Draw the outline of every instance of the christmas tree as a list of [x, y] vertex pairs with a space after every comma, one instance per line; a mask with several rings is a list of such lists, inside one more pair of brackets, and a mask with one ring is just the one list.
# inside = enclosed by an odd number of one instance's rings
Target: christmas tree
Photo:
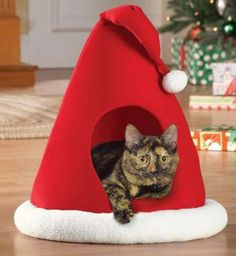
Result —
[[229, 58], [236, 57], [236, 0], [168, 0], [168, 8], [173, 10], [173, 15], [166, 18], [168, 23], [158, 30], [161, 32], [171, 32], [175, 34], [186, 28], [190, 26], [189, 32], [187, 34], [185, 40], [199, 41], [204, 44], [215, 43], [220, 47], [225, 49], [229, 54]]

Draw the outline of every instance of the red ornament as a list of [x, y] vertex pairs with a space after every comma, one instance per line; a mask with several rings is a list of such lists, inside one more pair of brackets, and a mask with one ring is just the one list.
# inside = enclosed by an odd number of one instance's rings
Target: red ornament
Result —
[[199, 35], [202, 31], [203, 30], [201, 26], [194, 26], [194, 28], [193, 26], [189, 32], [189, 39], [196, 41], [198, 41], [200, 39], [199, 36]]

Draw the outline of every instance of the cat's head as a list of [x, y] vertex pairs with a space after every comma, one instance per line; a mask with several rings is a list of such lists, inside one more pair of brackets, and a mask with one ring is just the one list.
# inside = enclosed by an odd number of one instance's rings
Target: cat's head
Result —
[[[156, 180], [161, 182], [159, 184], [165, 186], [171, 183], [177, 168], [179, 160], [177, 150], [177, 127], [174, 125], [169, 126], [160, 137], [154, 136], [145, 136], [139, 132], [139, 131], [134, 125], [128, 124], [126, 128], [125, 135], [125, 149], [124, 154], [122, 160], [122, 167], [123, 171], [127, 174], [130, 179], [134, 179], [134, 183], [140, 182], [140, 183], [144, 182], [145, 178], [149, 179], [149, 182]], [[152, 185], [150, 184], [143, 184], [146, 185]]]

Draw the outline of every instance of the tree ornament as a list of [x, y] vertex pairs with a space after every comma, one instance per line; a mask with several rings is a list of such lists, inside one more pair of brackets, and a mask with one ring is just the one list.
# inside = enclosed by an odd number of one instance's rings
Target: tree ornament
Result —
[[228, 3], [228, 0], [216, 0], [216, 1], [215, 5], [216, 3], [216, 8], [219, 14], [219, 15], [223, 16]]
[[190, 0], [190, 1], [187, 2], [192, 9], [196, 8], [195, 7], [194, 3]]
[[197, 21], [196, 24], [198, 26], [202, 25], [201, 24], [201, 21]]
[[232, 21], [228, 21], [224, 23], [223, 26], [223, 32], [226, 36], [231, 37], [232, 37], [236, 36], [236, 22]]
[[194, 26], [194, 28], [193, 26], [189, 32], [189, 35], [188, 36], [190, 40], [194, 40], [195, 41], [199, 40], [199, 35], [203, 30], [204, 29], [200, 26]]

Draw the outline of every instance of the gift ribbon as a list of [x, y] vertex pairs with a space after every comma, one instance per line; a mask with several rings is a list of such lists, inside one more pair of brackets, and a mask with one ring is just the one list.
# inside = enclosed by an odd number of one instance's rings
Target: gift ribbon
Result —
[[208, 127], [202, 128], [202, 131], [227, 131], [236, 129], [236, 128], [235, 128], [232, 126], [230, 126], [222, 124], [223, 125], [213, 125]]
[[186, 45], [182, 44], [180, 50], [180, 66], [181, 70], [184, 70], [185, 68], [185, 56], [186, 58], [185, 46]]
[[236, 78], [232, 79], [232, 80], [225, 93], [224, 96], [236, 95]]

